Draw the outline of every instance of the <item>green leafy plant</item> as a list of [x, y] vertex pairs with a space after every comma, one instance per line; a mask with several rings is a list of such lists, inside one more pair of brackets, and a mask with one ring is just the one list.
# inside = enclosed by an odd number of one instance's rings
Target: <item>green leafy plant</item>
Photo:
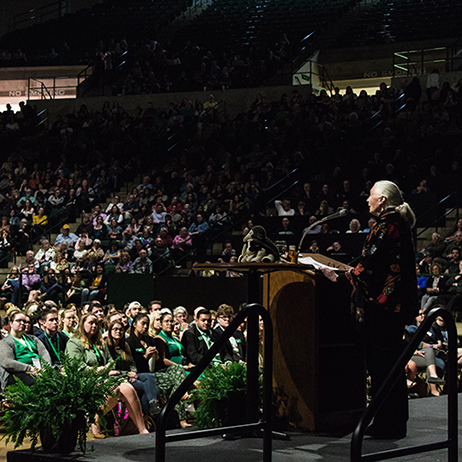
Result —
[[61, 370], [56, 369], [47, 364], [43, 364], [43, 368], [35, 378], [35, 384], [28, 387], [17, 378], [15, 384], [8, 387], [5, 392], [6, 408], [5, 414], [2, 418], [5, 434], [6, 442], [12, 441], [15, 448], [21, 446], [25, 438], [30, 437], [32, 450], [36, 447], [41, 430], [46, 430], [56, 442], [68, 432], [71, 424], [75, 419], [79, 422], [77, 438], [80, 450], [85, 453], [86, 447], [86, 436], [89, 425], [95, 422], [95, 416], [99, 415], [103, 423], [104, 406], [109, 396], [113, 396], [116, 389], [124, 378], [119, 376], [108, 376], [107, 369], [98, 371], [96, 367], [88, 369], [82, 369], [82, 363], [80, 359], [64, 356]]
[[208, 368], [204, 372], [200, 382], [199, 388], [192, 391], [192, 399], [201, 401], [196, 410], [195, 415], [196, 422], [199, 428], [215, 428], [230, 424], [243, 423], [245, 416], [246, 380], [246, 364], [236, 362], [223, 366], [219, 365]]

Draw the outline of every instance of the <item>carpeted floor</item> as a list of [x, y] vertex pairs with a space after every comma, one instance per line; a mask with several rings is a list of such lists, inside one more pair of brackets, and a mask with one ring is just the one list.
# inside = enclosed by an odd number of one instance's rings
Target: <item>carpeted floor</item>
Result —
[[[413, 446], [447, 440], [447, 397], [410, 400], [410, 412], [411, 416], [408, 426], [408, 438], [396, 441], [382, 441], [365, 438], [363, 446], [363, 454], [399, 447]], [[203, 462], [233, 462], [238, 461], [253, 462], [262, 461], [262, 439], [240, 439], [232, 441], [225, 441], [220, 436], [186, 441], [167, 443], [166, 462], [198, 461]], [[102, 462], [132, 461], [136, 462], [155, 461], [155, 434], [150, 435], [139, 435], [94, 441], [89, 444], [94, 446], [94, 452], [89, 451], [86, 456], [76, 458], [74, 454], [66, 458], [54, 456], [47, 456], [39, 452], [33, 455], [26, 451], [17, 451], [8, 455], [8, 460], [12, 462], [71, 460]], [[325, 435], [301, 433], [290, 433], [290, 441], [273, 441], [273, 462], [329, 461], [327, 462], [349, 461], [351, 435]], [[428, 453], [388, 460], [435, 462], [447, 460], [447, 449]], [[459, 398], [459, 428], [462, 423], [462, 404]], [[462, 455], [462, 442], [459, 441], [460, 452]]]

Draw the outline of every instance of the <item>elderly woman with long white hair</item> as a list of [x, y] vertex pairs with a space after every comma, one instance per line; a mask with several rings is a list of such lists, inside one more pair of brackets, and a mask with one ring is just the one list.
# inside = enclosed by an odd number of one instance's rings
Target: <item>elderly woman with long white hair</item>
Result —
[[[398, 186], [390, 181], [378, 181], [372, 188], [368, 200], [369, 212], [378, 219], [367, 236], [361, 255], [355, 261], [355, 266], [344, 274], [353, 287], [353, 299], [357, 324], [364, 339], [367, 369], [371, 377], [372, 395], [377, 392], [403, 351], [404, 326], [415, 318], [418, 308], [417, 287], [413, 246], [411, 229], [415, 224], [415, 216], [411, 208], [404, 200]], [[403, 373], [376, 415], [373, 424], [366, 429], [366, 434], [375, 438], [396, 439], [405, 437], [408, 416], [407, 384]], [[339, 276], [333, 270], [322, 270], [329, 279], [336, 282]]]

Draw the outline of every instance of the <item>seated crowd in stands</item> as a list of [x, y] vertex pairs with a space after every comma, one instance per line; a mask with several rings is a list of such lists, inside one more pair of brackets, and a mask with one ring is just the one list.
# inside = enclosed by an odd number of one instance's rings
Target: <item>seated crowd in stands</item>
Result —
[[[295, 90], [275, 101], [260, 93], [247, 111], [233, 118], [210, 111], [219, 105], [211, 91], [267, 85], [293, 57], [291, 44], [284, 33], [264, 54], [252, 46], [225, 49], [215, 53], [192, 42], [173, 45], [165, 41], [108, 40], [77, 60], [94, 66], [88, 87], [109, 87], [114, 96], [207, 90], [205, 99], [172, 101], [166, 109], [147, 102], [130, 114], [118, 101], [105, 102], [102, 108], [82, 107], [52, 122], [47, 131], [34, 107], [23, 103], [16, 114], [9, 105], [0, 116], [0, 143], [5, 154], [0, 167], [0, 267], [7, 268], [13, 250], [18, 257], [0, 291], [9, 318], [0, 333], [0, 388], [20, 380], [30, 386], [44, 361], [59, 367], [63, 353], [80, 359], [84, 367], [104, 367], [112, 360], [117, 361], [109, 374], [128, 376], [116, 393], [124, 401], [139, 433], [147, 433], [142, 415], [157, 417], [162, 406], [232, 321], [235, 309], [225, 304], [213, 311], [201, 306], [194, 308], [176, 307], [172, 312], [156, 299], [146, 307], [135, 301], [118, 308], [107, 303], [108, 273], [162, 275], [195, 261], [206, 261], [212, 241], [222, 244], [220, 262], [235, 262], [244, 236], [255, 224], [264, 224], [270, 238], [284, 246], [297, 244], [306, 231], [305, 251], [324, 254], [347, 263], [360, 251], [363, 239], [376, 221], [367, 214], [366, 200], [376, 179], [396, 181], [415, 210], [425, 211], [433, 203], [458, 189], [462, 183], [461, 148], [462, 81], [452, 87], [446, 82], [430, 87], [425, 100], [418, 77], [398, 88], [384, 84], [371, 96], [364, 89], [357, 96], [349, 86], [343, 96], [337, 87], [331, 95], [324, 91], [304, 97]], [[462, 219], [446, 237], [434, 232], [431, 243], [416, 254], [420, 311], [405, 335], [410, 338], [433, 306], [444, 306], [460, 321], [462, 310]], [[410, 391], [416, 386], [418, 373], [424, 370], [431, 395], [439, 395], [444, 384], [447, 337], [443, 319], [437, 319], [406, 367]], [[74, 63], [70, 46], [65, 43], [35, 56], [20, 48], [0, 51], [0, 66], [26, 66], [38, 59], [49, 65]], [[246, 360], [246, 325], [240, 327], [212, 362], [217, 365]], [[366, 41], [394, 41], [394, 36], [368, 25]], [[176, 407], [180, 427], [188, 427], [187, 396]], [[315, 223], [342, 209], [349, 214], [321, 224]], [[125, 183], [141, 176], [138, 187], [124, 191]], [[99, 423], [91, 428], [96, 438], [105, 438]], [[229, 270], [219, 276], [240, 277], [239, 273]], [[59, 230], [57, 238], [50, 243], [50, 229]], [[462, 206], [459, 191], [451, 205]], [[124, 67], [116, 61], [126, 51]], [[175, 150], [165, 140], [175, 137]], [[112, 397], [107, 404], [108, 410], [117, 403]], [[283, 182], [295, 168], [299, 172]]]
[[[396, 116], [393, 99], [394, 89], [382, 84], [376, 95], [369, 97], [364, 91], [357, 97], [350, 88], [343, 97], [338, 91], [330, 98], [326, 92], [303, 99], [296, 90], [272, 103], [260, 94], [247, 112], [232, 120], [216, 119], [217, 128], [204, 143], [190, 128], [201, 123], [194, 115], [189, 124], [181, 112], [190, 102], [173, 103], [165, 110], [148, 105], [131, 116], [116, 102], [106, 102], [100, 112], [83, 107], [57, 120], [47, 132], [34, 132], [35, 110], [25, 103], [16, 115], [9, 107], [2, 115], [0, 137], [11, 154], [0, 168], [0, 209], [3, 216], [0, 250], [4, 265], [11, 249], [23, 256], [38, 242], [42, 247], [36, 257], [40, 274], [47, 268], [66, 273], [69, 282], [77, 269], [96, 275], [98, 262], [104, 264], [104, 274], [110, 271], [130, 273], [165, 273], [174, 266], [184, 266], [188, 258], [204, 261], [211, 241], [215, 240], [239, 253], [242, 237], [234, 232], [247, 229], [255, 223], [266, 226], [270, 238], [294, 245], [308, 226], [340, 209], [348, 210], [348, 216], [313, 227], [308, 233], [317, 235], [316, 239], [305, 239], [308, 247], [348, 262], [356, 253], [360, 231], [367, 231], [373, 223], [366, 211], [366, 199], [373, 182], [380, 178], [387, 178], [400, 184], [406, 197], [426, 206], [430, 197], [442, 197], [450, 186], [460, 181], [459, 153], [453, 141], [460, 118], [460, 97], [455, 106], [448, 107], [442, 90], [439, 98], [420, 103], [419, 92], [405, 90], [408, 101], [412, 101], [411, 120]], [[172, 132], [192, 134], [166, 158], [154, 147], [162, 136]], [[106, 209], [102, 211], [99, 202], [123, 186], [123, 180], [141, 171], [148, 173], [133, 190], [114, 196]], [[65, 224], [55, 243], [44, 242], [43, 231], [58, 223]], [[285, 191], [277, 186], [293, 168], [298, 168], [298, 181]], [[385, 126], [366, 136], [369, 118], [375, 110]], [[95, 286], [88, 286], [84, 296], [93, 299], [105, 295]], [[75, 233], [70, 233], [67, 224], [77, 219], [79, 223]], [[50, 161], [42, 165], [39, 158], [50, 151]], [[55, 293], [70, 286], [61, 281], [61, 289], [48, 285]], [[145, 162], [152, 150], [157, 154], [149, 165]], [[228, 261], [236, 255], [225, 252], [221, 258]], [[358, 161], [352, 165], [348, 160], [351, 155]]]
[[417, 270], [419, 275], [418, 282], [419, 290], [421, 297], [421, 308], [424, 312], [428, 312], [433, 306], [445, 306], [449, 311], [454, 312], [457, 318], [462, 320], [462, 261], [461, 257], [462, 247], [462, 219], [458, 219], [455, 228], [443, 237], [437, 232], [433, 232], [431, 243], [429, 244], [417, 254]]
[[[112, 370], [107, 370], [110, 375], [127, 375], [127, 380], [120, 385], [116, 391], [117, 398], [108, 398], [107, 411], [116, 405], [118, 400], [124, 401], [130, 415], [140, 433], [148, 433], [142, 415], [157, 418], [163, 404], [170, 397], [185, 378], [187, 372], [196, 366], [233, 319], [234, 308], [222, 303], [215, 312], [201, 306], [196, 308], [191, 323], [186, 308], [179, 306], [172, 311], [157, 300], [153, 300], [146, 308], [136, 301], [126, 304], [120, 312], [114, 305], [103, 306], [97, 301], [87, 302], [80, 306], [71, 303], [61, 310], [51, 299], [43, 302], [33, 301], [26, 303], [23, 310], [10, 303], [6, 305], [7, 315], [6, 323], [0, 333], [0, 385], [2, 389], [14, 383], [16, 377], [28, 386], [33, 385], [35, 375], [45, 362], [59, 368], [64, 354], [82, 361], [84, 368], [94, 367], [105, 368], [112, 359], [116, 361]], [[246, 335], [244, 322], [213, 360], [213, 365], [224, 365], [238, 361], [246, 361]], [[186, 397], [176, 407], [180, 427], [189, 427]], [[95, 438], [105, 438], [98, 421], [92, 428]]]
[[[32, 113], [24, 107], [12, 120], [19, 128], [11, 129], [11, 114], [2, 114], [0, 136], [10, 155], [0, 168], [0, 183], [4, 255], [13, 247], [26, 259], [12, 270], [1, 291], [9, 293], [14, 304], [37, 308], [10, 315], [10, 324], [4, 328], [21, 341], [30, 329], [28, 318], [52, 338], [56, 314], [40, 314], [44, 306], [71, 308], [73, 303], [82, 309], [61, 312], [61, 335], [72, 335], [76, 314], [80, 317], [76, 338], [68, 352], [84, 352], [87, 366], [95, 363], [92, 347], [100, 351], [105, 361], [121, 352], [125, 362], [117, 367], [134, 375], [140, 383], [132, 386], [141, 397], [138, 403], [130, 386], [119, 392], [133, 402], [133, 416], [140, 432], [144, 432], [138, 413], [157, 412], [152, 379], [142, 375], [152, 372], [160, 392], [168, 396], [210, 345], [220, 328], [226, 328], [233, 314], [226, 306], [214, 316], [220, 327], [210, 331], [214, 313], [198, 309], [194, 323], [180, 339], [178, 335], [188, 327], [183, 311], [158, 313], [161, 305], [153, 303], [147, 314], [136, 302], [119, 314], [105, 304], [108, 272], [157, 273], [182, 264], [193, 249], [193, 259], [206, 260], [210, 236], [223, 243], [222, 261], [232, 261], [240, 251], [232, 239], [236, 230], [244, 232], [267, 219], [275, 223], [271, 238], [284, 241], [301, 234], [305, 228], [341, 208], [349, 211], [343, 222], [322, 223], [312, 240], [306, 239], [311, 251], [327, 252], [336, 259], [349, 238], [359, 237], [374, 225], [366, 211], [366, 198], [375, 179], [388, 178], [400, 184], [406, 196], [442, 197], [451, 182], [460, 184], [460, 153], [454, 140], [460, 119], [459, 107], [448, 108], [444, 102], [416, 104], [410, 120], [396, 118], [385, 86], [377, 97], [312, 95], [304, 100], [296, 91], [272, 103], [259, 96], [248, 112], [231, 121], [218, 119], [217, 130], [203, 143], [195, 136], [185, 139], [182, 147], [165, 158], [156, 148], [160, 135], [172, 129], [180, 134], [187, 126], [170, 109], [164, 112], [151, 106], [131, 117], [117, 104], [105, 104], [100, 112], [83, 107], [54, 123], [48, 132], [34, 133]], [[439, 302], [455, 313], [461, 310], [458, 286], [461, 275], [460, 252], [462, 225], [459, 221], [454, 233], [441, 239], [437, 235], [418, 258], [420, 275], [419, 285], [425, 310]], [[412, 385], [419, 368], [426, 368], [432, 394], [438, 394], [445, 370], [438, 357], [416, 352], [414, 360], [408, 364], [408, 377]], [[50, 362], [54, 355], [44, 352], [39, 339], [33, 339], [35, 353], [22, 362], [14, 357], [16, 341], [7, 337], [1, 341], [7, 363], [0, 364], [11, 374], [29, 372], [34, 356]], [[420, 349], [444, 350], [445, 337], [440, 319]], [[225, 348], [216, 361], [221, 363], [246, 358], [237, 339]], [[370, 113], [381, 108], [385, 127], [372, 135], [365, 135]], [[123, 177], [144, 172], [136, 187], [120, 196]], [[49, 242], [42, 232], [53, 217], [61, 229], [55, 242]], [[279, 182], [295, 168], [299, 168], [298, 181], [289, 189], [278, 189]], [[187, 425], [184, 402], [176, 408], [182, 425]], [[47, 151], [51, 159], [45, 167], [39, 161]], [[321, 240], [323, 233], [333, 237], [328, 246]], [[100, 204], [109, 196], [112, 201], [103, 209]], [[34, 242], [41, 244], [37, 252], [32, 250]], [[77, 219], [75, 232], [68, 225]], [[107, 333], [107, 346], [99, 336]], [[94, 434], [101, 435], [101, 428], [94, 427]]]
[[[462, 219], [459, 219], [454, 228], [443, 238], [439, 233], [434, 232], [430, 243], [423, 249], [416, 253], [416, 263], [417, 281], [420, 307], [418, 315], [413, 323], [407, 328], [406, 335], [410, 339], [432, 308], [437, 307], [443, 307], [452, 313], [457, 322], [462, 320], [462, 262], [461, 258], [462, 246]], [[444, 319], [439, 316], [426, 335], [406, 367], [409, 388], [419, 394], [418, 386], [415, 380], [418, 372], [424, 370], [426, 371], [426, 379], [430, 387], [430, 393], [434, 396], [439, 396], [441, 392], [440, 386], [445, 385], [444, 376], [446, 368], [448, 344], [448, 334]], [[458, 348], [458, 363], [462, 366], [462, 349]]]

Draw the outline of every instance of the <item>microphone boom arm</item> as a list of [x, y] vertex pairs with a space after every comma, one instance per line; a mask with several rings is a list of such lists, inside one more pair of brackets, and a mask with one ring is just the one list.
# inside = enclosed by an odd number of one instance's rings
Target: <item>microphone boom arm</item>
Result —
[[344, 216], [348, 214], [348, 210], [344, 209], [343, 209], [338, 212], [334, 213], [319, 220], [310, 225], [303, 233], [302, 237], [298, 245], [296, 250], [298, 255], [299, 251], [300, 253], [301, 246], [303, 242], [306, 235], [312, 229], [319, 224], [323, 223], [329, 220]]

